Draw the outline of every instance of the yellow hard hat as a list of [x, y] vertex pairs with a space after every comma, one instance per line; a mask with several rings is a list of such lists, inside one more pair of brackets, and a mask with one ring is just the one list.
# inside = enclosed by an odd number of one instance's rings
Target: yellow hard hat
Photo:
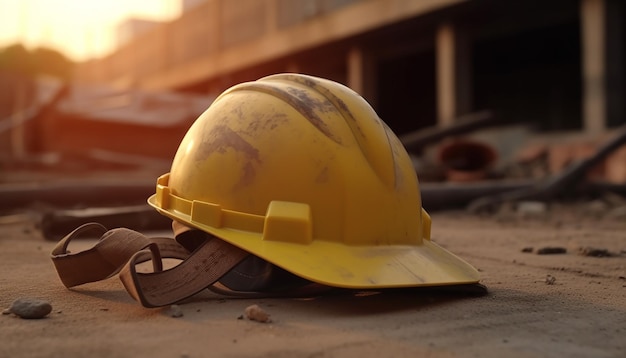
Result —
[[149, 198], [149, 203], [163, 214], [184, 225], [204, 231], [304, 279], [329, 286], [361, 289], [478, 283], [479, 275], [473, 267], [430, 240], [431, 218], [422, 208], [418, 181], [409, 156], [398, 139], [363, 98], [349, 88], [329, 80], [298, 74], [279, 74], [237, 85], [227, 90], [194, 122], [181, 143], [172, 164], [171, 171], [158, 179], [156, 194]]

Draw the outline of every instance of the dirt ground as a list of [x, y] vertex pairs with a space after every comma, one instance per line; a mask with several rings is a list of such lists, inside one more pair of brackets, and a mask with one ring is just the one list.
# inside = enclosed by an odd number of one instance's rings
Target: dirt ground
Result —
[[[433, 213], [433, 240], [465, 259], [479, 269], [489, 294], [482, 296], [424, 290], [394, 290], [381, 292], [339, 293], [304, 299], [276, 298], [252, 299], [222, 297], [206, 291], [181, 304], [183, 317], [174, 318], [167, 309], [145, 309], [132, 300], [116, 277], [70, 290], [59, 281], [49, 256], [54, 243], [44, 240], [31, 221], [19, 221], [0, 225], [0, 306], [8, 307], [14, 299], [25, 296], [46, 299], [53, 305], [53, 312], [43, 320], [27, 320], [8, 315], [0, 316], [0, 357], [158, 357], [181, 358], [210, 357], [595, 357], [626, 357], [626, 220], [588, 216], [578, 207], [551, 208], [549, 215], [536, 218], [524, 218], [512, 213], [480, 217], [460, 212]], [[271, 314], [272, 324], [238, 319], [251, 304], [257, 304]], [[608, 250], [612, 257], [591, 257], [579, 255], [578, 248], [588, 246]], [[562, 247], [568, 249], [566, 254], [539, 255], [535, 252], [542, 247]], [[77, 245], [89, 246], [91, 242], [82, 242]], [[532, 246], [533, 252], [521, 252]]]

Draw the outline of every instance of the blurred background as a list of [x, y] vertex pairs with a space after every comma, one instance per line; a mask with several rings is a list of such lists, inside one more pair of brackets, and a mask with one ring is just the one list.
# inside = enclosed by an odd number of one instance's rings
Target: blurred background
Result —
[[[443, 129], [466, 120], [490, 118], [489, 128], [466, 135], [488, 146], [488, 169], [498, 168], [497, 177], [550, 175], [560, 171], [573, 161], [591, 155], [616, 128], [626, 124], [626, 2], [619, 0], [145, 0], [82, 1], [78, 0], [0, 0], [0, 182], [14, 182], [60, 176], [90, 175], [102, 171], [132, 170], [150, 177], [166, 171], [186, 129], [220, 92], [234, 84], [281, 72], [298, 72], [334, 79], [358, 91], [414, 152], [416, 168], [424, 181], [451, 179], [440, 174], [441, 142], [413, 146], [416, 132]], [[626, 151], [623, 147], [609, 158], [595, 174], [607, 181], [626, 184]], [[522, 170], [522, 165], [539, 160], [541, 165]]]

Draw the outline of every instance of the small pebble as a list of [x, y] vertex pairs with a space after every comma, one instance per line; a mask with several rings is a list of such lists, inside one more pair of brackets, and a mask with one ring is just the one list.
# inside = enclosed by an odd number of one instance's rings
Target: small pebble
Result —
[[548, 207], [546, 203], [535, 201], [527, 201], [518, 203], [516, 209], [517, 213], [526, 216], [540, 217], [546, 215], [548, 212]]
[[521, 252], [526, 253], [532, 253], [534, 249], [533, 247], [526, 247], [522, 249]]
[[610, 208], [608, 204], [602, 200], [595, 200], [587, 204], [584, 210], [586, 214], [593, 215], [598, 216], [598, 217], [606, 213]]
[[607, 192], [603, 194], [602, 199], [612, 207], [617, 207], [621, 206], [626, 205], [626, 197], [624, 197], [618, 194], [610, 192]]
[[22, 318], [27, 319], [38, 319], [43, 318], [49, 314], [52, 310], [52, 307], [50, 303], [46, 301], [34, 298], [19, 298], [12, 303], [8, 310], [9, 312], [14, 314]]
[[174, 304], [172, 305], [171, 305], [168, 311], [168, 313], [171, 317], [178, 318], [183, 316], [184, 315], [182, 310], [180, 307], [180, 306]]
[[614, 220], [626, 220], [626, 205], [623, 205], [618, 207], [614, 208], [607, 213], [607, 217]]
[[579, 254], [583, 256], [600, 257], [608, 257], [612, 256], [610, 252], [606, 249], [597, 248], [589, 247], [582, 247], [580, 248], [579, 249]]
[[537, 250], [537, 254], [540, 255], [559, 254], [564, 254], [567, 252], [566, 248], [560, 247], [545, 247]]
[[267, 323], [271, 322], [270, 317], [270, 315], [257, 305], [253, 305], [249, 306], [245, 309], [245, 316], [250, 320], [252, 320], [263, 323]]

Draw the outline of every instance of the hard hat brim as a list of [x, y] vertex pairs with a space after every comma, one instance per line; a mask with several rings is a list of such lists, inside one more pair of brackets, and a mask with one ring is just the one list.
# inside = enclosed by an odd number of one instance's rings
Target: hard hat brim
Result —
[[468, 263], [435, 243], [426, 239], [416, 245], [349, 245], [317, 239], [306, 244], [278, 242], [263, 239], [262, 235], [256, 232], [214, 227], [192, 220], [191, 216], [174, 210], [164, 210], [157, 203], [156, 195], [152, 195], [147, 202], [162, 214], [187, 225], [202, 230], [307, 280], [334, 287], [360, 289], [452, 285], [477, 283], [479, 279], [479, 272]]

